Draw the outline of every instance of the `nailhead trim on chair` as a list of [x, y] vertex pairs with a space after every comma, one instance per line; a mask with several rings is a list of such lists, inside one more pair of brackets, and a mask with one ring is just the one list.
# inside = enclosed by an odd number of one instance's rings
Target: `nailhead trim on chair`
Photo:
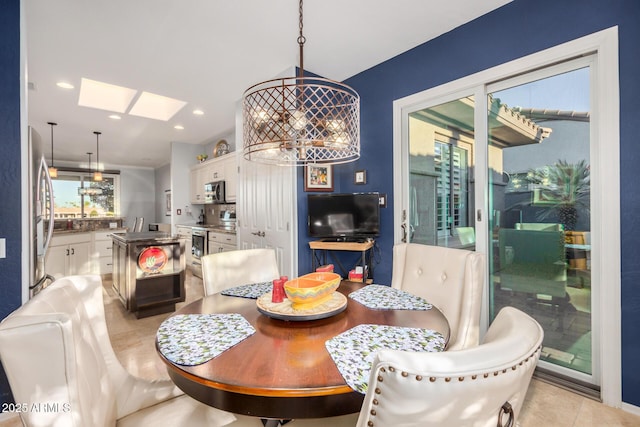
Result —
[[[516, 371], [518, 366], [522, 366], [537, 354], [541, 352], [542, 345], [540, 345], [532, 354], [519, 362], [518, 364], [511, 367], [511, 371]], [[509, 369], [504, 369], [501, 371], [494, 371], [492, 376], [497, 376], [501, 373], [506, 374]], [[401, 371], [401, 376], [406, 378], [410, 375], [409, 372]], [[377, 413], [375, 409], [370, 409], [370, 416], [376, 416]], [[395, 372], [396, 368], [392, 366], [388, 366], [387, 368], [389, 372]], [[429, 382], [436, 382], [438, 378], [433, 376], [429, 377]], [[369, 427], [373, 427], [375, 423], [371, 420], [368, 420], [367, 425]], [[474, 374], [469, 377], [473, 380], [477, 380], [479, 374]], [[375, 390], [375, 394], [380, 395], [382, 392], [379, 386]], [[415, 379], [418, 381], [422, 381], [422, 375], [415, 375]], [[382, 366], [379, 371], [381, 374], [386, 373], [387, 370]], [[372, 402], [373, 405], [379, 405], [378, 399], [374, 398]], [[451, 382], [451, 377], [444, 377], [444, 382]], [[379, 382], [383, 382], [383, 376], [379, 375], [377, 379]], [[488, 378], [491, 373], [484, 373], [482, 378]], [[461, 382], [465, 380], [464, 376], [458, 377], [458, 381]]]

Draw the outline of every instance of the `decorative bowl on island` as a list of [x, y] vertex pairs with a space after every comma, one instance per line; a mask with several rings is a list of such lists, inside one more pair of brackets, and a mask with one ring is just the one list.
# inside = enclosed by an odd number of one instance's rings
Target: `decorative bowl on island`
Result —
[[331, 299], [333, 294], [338, 287], [341, 281], [341, 276], [335, 273], [325, 272], [315, 272], [287, 281], [284, 285], [286, 296], [291, 301], [291, 305], [294, 310], [309, 310]]

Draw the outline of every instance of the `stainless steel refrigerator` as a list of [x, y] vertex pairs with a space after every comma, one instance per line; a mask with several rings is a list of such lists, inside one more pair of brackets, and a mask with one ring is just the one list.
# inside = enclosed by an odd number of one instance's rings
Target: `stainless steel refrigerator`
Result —
[[54, 202], [52, 181], [49, 172], [49, 166], [45, 158], [45, 146], [40, 135], [33, 128], [29, 126], [29, 172], [28, 176], [30, 193], [29, 198], [29, 250], [30, 256], [29, 297], [33, 296], [55, 279], [46, 273], [45, 258], [52, 234], [54, 223]]

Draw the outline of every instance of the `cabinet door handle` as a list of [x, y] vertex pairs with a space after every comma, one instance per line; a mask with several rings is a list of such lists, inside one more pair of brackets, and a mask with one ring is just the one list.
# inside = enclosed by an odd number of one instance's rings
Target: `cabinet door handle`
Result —
[[75, 254], [75, 250], [73, 247], [71, 250], [71, 255], [74, 255]]
[[66, 251], [66, 255], [69, 256], [70, 255], [70, 251], [67, 247]]

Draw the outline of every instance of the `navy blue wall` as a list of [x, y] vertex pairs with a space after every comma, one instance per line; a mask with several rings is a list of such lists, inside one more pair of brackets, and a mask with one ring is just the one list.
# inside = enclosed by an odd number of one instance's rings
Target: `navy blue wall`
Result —
[[[21, 214], [20, 161], [21, 157], [20, 136], [20, 36], [19, 18], [20, 14], [19, 0], [0, 0], [0, 83], [0, 144], [0, 238], [6, 238], [6, 259], [0, 259], [0, 320], [20, 305], [21, 301]], [[10, 399], [9, 391], [3, 371], [0, 375], [0, 401], [4, 402]]]
[[[383, 211], [382, 235], [378, 240], [381, 262], [376, 271], [376, 283], [390, 283], [393, 239], [393, 225], [392, 102], [396, 99], [427, 89], [612, 26], [619, 26], [621, 118], [621, 172], [622, 284], [623, 401], [640, 406], [640, 337], [636, 329], [640, 322], [640, 244], [640, 221], [637, 214], [640, 210], [640, 193], [634, 186], [640, 179], [640, 148], [637, 137], [640, 127], [640, 56], [637, 51], [640, 40], [640, 3], [636, 0], [515, 0], [510, 4], [351, 78], [345, 82], [358, 91], [361, 97], [361, 125], [362, 157], [357, 163], [336, 166], [336, 191], [380, 191], [388, 194], [388, 208]], [[305, 228], [300, 228], [300, 265], [310, 259]], [[353, 171], [366, 168], [369, 182], [365, 187], [352, 185]], [[300, 192], [298, 201], [305, 202], [304, 194]], [[304, 204], [298, 211], [306, 217]]]

